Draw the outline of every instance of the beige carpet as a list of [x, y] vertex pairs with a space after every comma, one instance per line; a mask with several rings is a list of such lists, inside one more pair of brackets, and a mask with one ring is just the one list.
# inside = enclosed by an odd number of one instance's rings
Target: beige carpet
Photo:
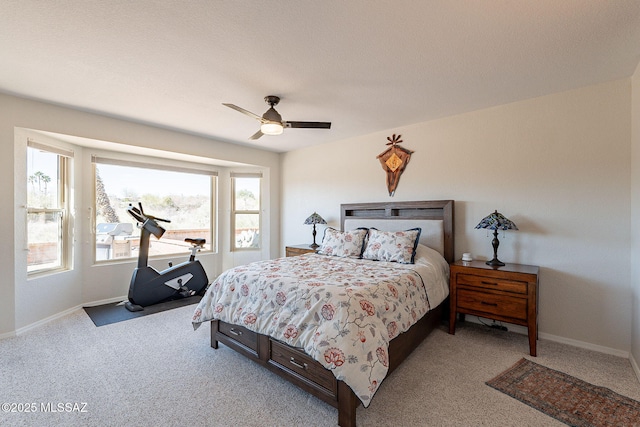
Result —
[[[97, 328], [82, 310], [16, 337], [0, 341], [0, 403], [21, 404], [36, 408], [35, 412], [0, 412], [0, 426], [226, 426], [335, 426], [337, 421], [337, 411], [223, 346], [217, 351], [209, 347], [209, 326], [193, 331], [190, 322], [194, 305]], [[436, 331], [386, 380], [368, 408], [359, 407], [357, 415], [359, 426], [559, 426], [563, 424], [484, 384], [523, 357], [639, 400], [640, 388], [628, 360], [542, 340], [538, 342], [538, 358], [529, 358], [527, 337], [467, 323], [459, 325], [455, 336], [448, 335], [444, 326]]]

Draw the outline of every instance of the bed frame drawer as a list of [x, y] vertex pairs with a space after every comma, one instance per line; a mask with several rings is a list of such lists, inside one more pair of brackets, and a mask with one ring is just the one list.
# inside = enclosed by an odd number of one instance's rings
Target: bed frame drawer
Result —
[[223, 322], [219, 322], [219, 326], [218, 331], [231, 339], [240, 343], [252, 350], [256, 352], [258, 351], [258, 335], [254, 332], [241, 326], [228, 324]]
[[272, 363], [286, 370], [294, 372], [300, 376], [314, 384], [324, 388], [334, 395], [337, 393], [337, 380], [330, 370], [328, 370], [319, 363], [301, 351], [290, 347], [275, 340], [271, 340], [271, 354], [270, 358]]
[[[239, 336], [248, 337], [253, 333], [240, 326], [230, 325], [218, 320], [211, 320], [211, 347], [218, 349], [218, 340], [257, 363], [263, 366], [316, 397], [338, 409], [338, 425], [348, 427], [356, 427], [356, 408], [360, 405], [360, 401], [346, 383], [335, 378], [332, 371], [326, 369], [319, 363], [298, 349], [290, 347], [266, 335], [257, 334], [257, 351], [250, 350], [247, 346], [239, 342], [236, 335], [230, 332], [231, 328], [244, 333]], [[407, 355], [417, 347], [431, 331], [439, 325], [443, 316], [444, 304], [441, 304], [428, 313], [407, 331], [390, 342], [389, 351], [389, 373], [396, 369]], [[221, 331], [226, 331], [228, 335]]]

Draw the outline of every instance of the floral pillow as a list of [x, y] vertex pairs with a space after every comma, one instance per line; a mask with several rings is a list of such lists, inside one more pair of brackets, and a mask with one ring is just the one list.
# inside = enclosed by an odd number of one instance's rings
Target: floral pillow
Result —
[[421, 232], [421, 228], [416, 228], [404, 231], [390, 232], [385, 232], [373, 228], [369, 229], [368, 240], [362, 258], [371, 260], [395, 262], [411, 264], [414, 263], [415, 252]]
[[363, 228], [347, 231], [339, 231], [329, 227], [325, 229], [323, 240], [321, 246], [317, 253], [331, 256], [360, 258], [362, 253], [365, 238], [367, 234], [367, 229]]

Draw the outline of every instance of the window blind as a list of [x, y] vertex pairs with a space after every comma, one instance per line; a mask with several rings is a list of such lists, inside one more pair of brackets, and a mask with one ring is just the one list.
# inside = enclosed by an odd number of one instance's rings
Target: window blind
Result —
[[63, 148], [57, 147], [38, 142], [28, 137], [27, 142], [27, 146], [39, 150], [49, 152], [65, 157], [70, 158], [74, 158], [74, 153], [72, 150], [68, 150]]
[[262, 178], [263, 175], [262, 172], [231, 172], [229, 177], [236, 178]]
[[92, 158], [92, 163], [105, 164], [117, 166], [123, 166], [141, 168], [187, 173], [214, 176], [218, 176], [218, 171], [213, 171], [201, 169], [173, 166], [162, 165], [125, 160], [101, 157], [93, 155]]

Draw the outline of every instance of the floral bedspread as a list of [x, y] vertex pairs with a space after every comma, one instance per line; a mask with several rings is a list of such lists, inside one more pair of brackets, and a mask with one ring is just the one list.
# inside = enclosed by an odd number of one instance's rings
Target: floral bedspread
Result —
[[437, 306], [448, 294], [448, 266], [438, 253], [429, 249], [428, 254], [416, 255], [416, 264], [403, 264], [326, 256], [313, 254], [257, 262], [233, 268], [223, 273], [213, 282], [197, 307], [193, 317], [194, 329], [204, 322], [214, 319], [243, 326], [253, 331], [270, 336], [291, 346], [299, 348], [333, 372], [336, 378], [348, 384], [366, 407], [388, 372], [388, 345], [390, 340], [406, 330], [433, 307]]

